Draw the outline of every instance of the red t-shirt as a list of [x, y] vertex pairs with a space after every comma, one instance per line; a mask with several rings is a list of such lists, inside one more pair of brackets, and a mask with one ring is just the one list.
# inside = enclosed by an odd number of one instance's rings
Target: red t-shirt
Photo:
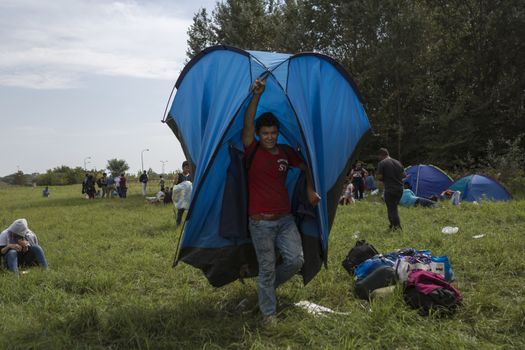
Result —
[[275, 156], [260, 146], [256, 147], [258, 142], [254, 140], [250, 146], [246, 147], [245, 154], [247, 158], [252, 157], [251, 165], [248, 172], [249, 203], [248, 210], [249, 215], [260, 214], [264, 213], [269, 214], [282, 214], [290, 212], [290, 208], [287, 189], [285, 185], [286, 178], [289, 166], [297, 166], [301, 164], [302, 160], [292, 148], [288, 147], [286, 153], [283, 149], [283, 146], [278, 147], [279, 152]]

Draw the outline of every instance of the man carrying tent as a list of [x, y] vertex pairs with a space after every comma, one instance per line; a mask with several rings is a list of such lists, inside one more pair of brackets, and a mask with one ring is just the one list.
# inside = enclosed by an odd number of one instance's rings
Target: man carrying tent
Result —
[[385, 148], [381, 148], [378, 154], [379, 162], [377, 170], [377, 178], [384, 183], [384, 198], [387, 208], [389, 223], [389, 229], [394, 231], [401, 228], [400, 220], [398, 212], [398, 205], [403, 193], [403, 180], [406, 176], [404, 169], [401, 163], [395, 159], [391, 158], [387, 149]]
[[[300, 234], [290, 211], [290, 206], [285, 182], [289, 165], [305, 171], [307, 182], [307, 193], [308, 199], [312, 205], [316, 205], [320, 200], [319, 195], [315, 192], [311, 175], [305, 164], [294, 150], [287, 146], [277, 144], [279, 129], [279, 122], [273, 114], [268, 112], [261, 115], [254, 125], [255, 115], [260, 98], [265, 89], [265, 82], [261, 80], [256, 80], [253, 87], [253, 95], [245, 112], [242, 136], [248, 167], [249, 227], [259, 266], [258, 289], [259, 307], [266, 322], [274, 322], [276, 313], [276, 288], [289, 279], [301, 269], [304, 261]], [[282, 258], [282, 263], [276, 266], [276, 249]], [[255, 134], [259, 137], [259, 142], [254, 138]]]

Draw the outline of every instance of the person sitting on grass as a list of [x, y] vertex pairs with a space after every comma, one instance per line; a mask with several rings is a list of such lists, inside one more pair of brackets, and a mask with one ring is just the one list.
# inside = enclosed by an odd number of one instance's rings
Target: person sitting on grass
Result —
[[158, 204], [163, 202], [164, 201], [165, 193], [164, 191], [158, 191], [154, 197], [148, 196], [145, 197], [147, 203], [152, 204]]
[[46, 186], [44, 190], [42, 192], [43, 197], [47, 198], [48, 196], [49, 198], [50, 192], [48, 186]]
[[23, 218], [16, 220], [5, 230], [0, 233], [0, 252], [3, 259], [8, 270], [18, 275], [18, 266], [22, 267], [39, 266], [47, 270], [48, 266], [44, 252], [38, 242], [37, 236], [28, 228], [27, 220]]
[[400, 202], [402, 206], [409, 208], [413, 206], [420, 206], [424, 207], [437, 208], [436, 202], [428, 199], [416, 196], [412, 190], [411, 186], [408, 182], [404, 182], [404, 190]]

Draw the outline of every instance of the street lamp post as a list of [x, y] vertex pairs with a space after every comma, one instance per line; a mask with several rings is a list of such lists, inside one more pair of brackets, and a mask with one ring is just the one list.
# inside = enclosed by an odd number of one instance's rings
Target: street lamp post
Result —
[[143, 157], [143, 153], [146, 151], [149, 151], [149, 149], [143, 149], [141, 152], [141, 163], [142, 171], [144, 171]]
[[87, 171], [87, 165], [85, 164], [90, 163], [85, 161], [92, 158], [89, 156], [85, 158], [84, 159], [84, 170]]
[[169, 162], [167, 161], [169, 160], [162, 161], [164, 160], [159, 161], [162, 163], [162, 173], [160, 174], [164, 174], [165, 168], [165, 163]]

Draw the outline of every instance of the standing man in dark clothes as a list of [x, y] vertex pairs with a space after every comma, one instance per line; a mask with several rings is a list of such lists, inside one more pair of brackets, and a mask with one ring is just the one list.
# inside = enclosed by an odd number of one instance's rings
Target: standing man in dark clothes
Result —
[[120, 177], [119, 188], [119, 194], [120, 198], [126, 198], [127, 196], [127, 180], [124, 173], [122, 173]]
[[[179, 173], [176, 181], [175, 185], [177, 185], [185, 181], [189, 181], [192, 182], [193, 180], [192, 176], [190, 172], [190, 164], [187, 160], [182, 163], [182, 173]], [[179, 208], [181, 209], [177, 209], [177, 213], [176, 224], [180, 225], [182, 221], [183, 214], [185, 210], [184, 208]]]
[[380, 161], [377, 170], [377, 178], [384, 183], [384, 199], [387, 207], [389, 223], [390, 223], [389, 228], [394, 231], [401, 228], [400, 220], [398, 212], [398, 205], [403, 193], [403, 180], [406, 176], [402, 164], [398, 161], [390, 157], [387, 148], [380, 148], [378, 155]]
[[142, 174], [140, 175], [139, 180], [141, 184], [141, 191], [143, 196], [146, 196], [147, 186], [148, 180], [147, 172], [144, 170]]

